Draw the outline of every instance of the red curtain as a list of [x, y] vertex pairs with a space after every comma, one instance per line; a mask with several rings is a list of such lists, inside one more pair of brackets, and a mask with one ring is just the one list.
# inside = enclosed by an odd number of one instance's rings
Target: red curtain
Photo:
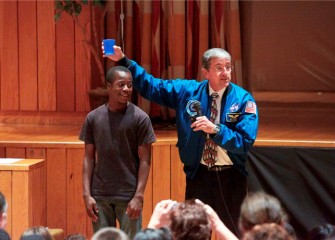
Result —
[[[127, 56], [140, 64], [150, 73], [157, 77], [165, 79], [173, 79], [177, 78], [202, 80], [201, 69], [201, 56], [208, 48], [217, 47], [223, 48], [230, 52], [233, 58], [234, 70], [233, 81], [242, 86], [240, 29], [238, 1], [183, 0], [173, 1], [118, 1], [112, 2], [106, 18], [106, 27], [105, 38], [115, 38]], [[174, 110], [164, 108], [148, 101], [139, 96], [135, 102], [153, 118], [165, 120], [174, 119]], [[107, 62], [108, 69], [113, 63]]]

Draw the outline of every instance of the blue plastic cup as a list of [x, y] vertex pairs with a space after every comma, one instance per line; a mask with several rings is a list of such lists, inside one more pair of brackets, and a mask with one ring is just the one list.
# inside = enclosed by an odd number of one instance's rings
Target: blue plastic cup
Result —
[[115, 39], [105, 39], [103, 40], [104, 50], [104, 55], [110, 55], [114, 54], [114, 50], [113, 46], [115, 45]]

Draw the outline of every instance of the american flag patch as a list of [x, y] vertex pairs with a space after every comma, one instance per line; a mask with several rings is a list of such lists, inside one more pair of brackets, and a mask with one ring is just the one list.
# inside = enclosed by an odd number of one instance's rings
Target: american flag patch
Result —
[[256, 114], [256, 104], [253, 102], [252, 101], [248, 101], [246, 105], [245, 112], [249, 113], [253, 113]]

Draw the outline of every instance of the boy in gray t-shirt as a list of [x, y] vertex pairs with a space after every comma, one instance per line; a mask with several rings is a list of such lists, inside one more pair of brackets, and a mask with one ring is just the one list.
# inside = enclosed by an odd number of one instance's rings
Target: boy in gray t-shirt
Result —
[[143, 197], [146, 184], [150, 169], [151, 161], [151, 144], [156, 141], [152, 125], [149, 116], [138, 107], [128, 101], [132, 94], [132, 76], [128, 69], [123, 67], [118, 66], [110, 69], [107, 74], [107, 86], [109, 93], [109, 102], [88, 113], [79, 138], [85, 142], [85, 153], [83, 165], [83, 195], [88, 215], [92, 220], [93, 226], [95, 232], [104, 227], [116, 227], [116, 219], [120, 224], [120, 228], [128, 234], [132, 238], [142, 227], [142, 219]]

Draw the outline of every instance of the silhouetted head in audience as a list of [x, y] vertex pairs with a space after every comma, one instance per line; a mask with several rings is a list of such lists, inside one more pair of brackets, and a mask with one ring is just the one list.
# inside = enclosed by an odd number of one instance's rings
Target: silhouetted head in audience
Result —
[[99, 230], [93, 235], [91, 240], [130, 240], [130, 239], [126, 233], [121, 230], [117, 228], [111, 227], [104, 227], [106, 228], [102, 228]]
[[242, 240], [293, 240], [292, 236], [288, 233], [282, 225], [274, 223], [266, 223], [262, 224], [256, 225], [254, 227], [243, 235]]
[[185, 200], [184, 202], [180, 202], [176, 203], [174, 207], [171, 209], [170, 216], [171, 223], [170, 228], [175, 240], [206, 240], [210, 239], [211, 233], [211, 228], [209, 220], [205, 209], [203, 205], [197, 204], [194, 199], [190, 200]]
[[7, 204], [6, 199], [2, 192], [0, 192], [0, 229], [4, 229], [7, 223], [7, 209], [8, 205]]
[[136, 234], [133, 240], [171, 240], [173, 239], [171, 231], [167, 228], [165, 227], [161, 227], [163, 228], [156, 228], [158, 229], [150, 228], [146, 228], [142, 230]]
[[308, 240], [335, 240], [335, 226], [331, 224], [327, 223], [326, 223], [316, 226], [310, 230], [308, 236]]
[[283, 226], [287, 223], [288, 219], [287, 215], [281, 205], [280, 201], [275, 197], [270, 195], [263, 192], [257, 192], [249, 194], [242, 203], [241, 208], [239, 220], [239, 229], [242, 234], [250, 230], [256, 225], [264, 223], [275, 223]]
[[84, 240], [88, 239], [83, 235], [78, 233], [74, 234], [71, 234], [66, 237], [65, 240]]
[[40, 226], [34, 226], [36, 227], [31, 227], [26, 229], [21, 235], [20, 240], [52, 240], [52, 237], [50, 233], [46, 227]]

